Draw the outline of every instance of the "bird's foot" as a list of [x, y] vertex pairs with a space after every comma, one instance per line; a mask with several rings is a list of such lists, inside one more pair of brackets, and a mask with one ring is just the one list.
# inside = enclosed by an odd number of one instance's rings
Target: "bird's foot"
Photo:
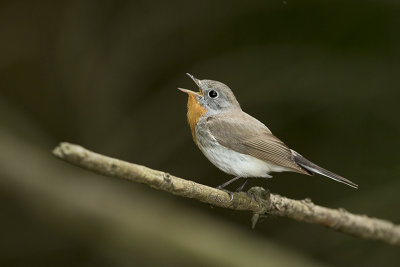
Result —
[[243, 184], [236, 189], [235, 192], [242, 192], [244, 188], [248, 181], [248, 178], [246, 178]]
[[[235, 177], [221, 185], [220, 185], [215, 188], [223, 191], [229, 194], [231, 198], [230, 201], [232, 201], [234, 196], [234, 193], [228, 190], [224, 189], [227, 186], [233, 182], [241, 178], [242, 177], [239, 176]], [[246, 184], [247, 182], [247, 178], [246, 180], [241, 186], [236, 189], [236, 192], [241, 192]]]
[[230, 198], [230, 201], [232, 201], [234, 197], [234, 193], [231, 191], [227, 190], [223, 188], [219, 188], [219, 186], [215, 188], [225, 192], [229, 194]]
[[226, 187], [228, 185], [237, 180], [241, 178], [242, 177], [239, 176], [235, 177], [230, 180], [226, 182], [221, 185], [217, 186], [216, 188], [221, 190], [222, 189]]

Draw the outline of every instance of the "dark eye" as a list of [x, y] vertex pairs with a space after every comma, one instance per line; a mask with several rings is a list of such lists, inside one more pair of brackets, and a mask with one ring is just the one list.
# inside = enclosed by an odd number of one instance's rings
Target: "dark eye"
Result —
[[210, 90], [212, 91], [209, 91], [208, 95], [212, 98], [216, 98], [218, 95], [218, 93], [214, 90]]

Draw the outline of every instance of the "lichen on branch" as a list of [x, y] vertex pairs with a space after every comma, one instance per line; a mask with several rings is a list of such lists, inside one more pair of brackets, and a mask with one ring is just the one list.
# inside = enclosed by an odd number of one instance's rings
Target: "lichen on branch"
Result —
[[329, 228], [361, 238], [377, 240], [393, 245], [400, 245], [400, 226], [385, 220], [353, 214], [343, 209], [332, 209], [316, 205], [309, 200], [294, 200], [275, 194], [271, 194], [266, 190], [260, 187], [254, 187], [246, 192], [233, 193], [233, 199], [227, 192], [191, 181], [174, 176], [165, 172], [154, 170], [147, 167], [112, 158], [90, 151], [78, 145], [67, 143], [61, 143], [52, 151], [55, 156], [72, 164], [92, 171], [107, 176], [125, 179], [136, 182], [145, 184], [155, 189], [165, 191], [180, 196], [195, 199], [213, 206], [232, 209], [249, 211], [253, 213], [252, 223], [254, 227], [260, 216], [268, 215], [287, 217], [298, 221], [322, 225]]

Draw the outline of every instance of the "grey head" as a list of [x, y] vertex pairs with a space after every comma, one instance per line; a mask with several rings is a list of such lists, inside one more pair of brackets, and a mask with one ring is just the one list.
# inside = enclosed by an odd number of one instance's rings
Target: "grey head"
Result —
[[241, 110], [240, 106], [233, 93], [231, 89], [226, 85], [218, 81], [208, 80], [200, 80], [196, 78], [191, 74], [187, 73], [187, 74], [195, 83], [199, 87], [199, 92], [195, 92], [185, 89], [177, 88], [182, 91], [190, 94], [194, 94], [199, 104], [200, 104], [206, 109], [209, 114], [215, 114], [227, 111]]

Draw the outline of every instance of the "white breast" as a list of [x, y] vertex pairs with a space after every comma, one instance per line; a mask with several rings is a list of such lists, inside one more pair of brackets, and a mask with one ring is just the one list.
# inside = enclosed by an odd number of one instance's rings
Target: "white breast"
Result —
[[260, 160], [254, 157], [237, 152], [220, 145], [211, 134], [207, 130], [203, 131], [196, 130], [196, 135], [198, 142], [198, 146], [205, 156], [217, 167], [221, 170], [229, 174], [242, 177], [259, 177], [270, 178], [269, 172], [276, 172], [289, 171], [289, 169], [270, 163]]

